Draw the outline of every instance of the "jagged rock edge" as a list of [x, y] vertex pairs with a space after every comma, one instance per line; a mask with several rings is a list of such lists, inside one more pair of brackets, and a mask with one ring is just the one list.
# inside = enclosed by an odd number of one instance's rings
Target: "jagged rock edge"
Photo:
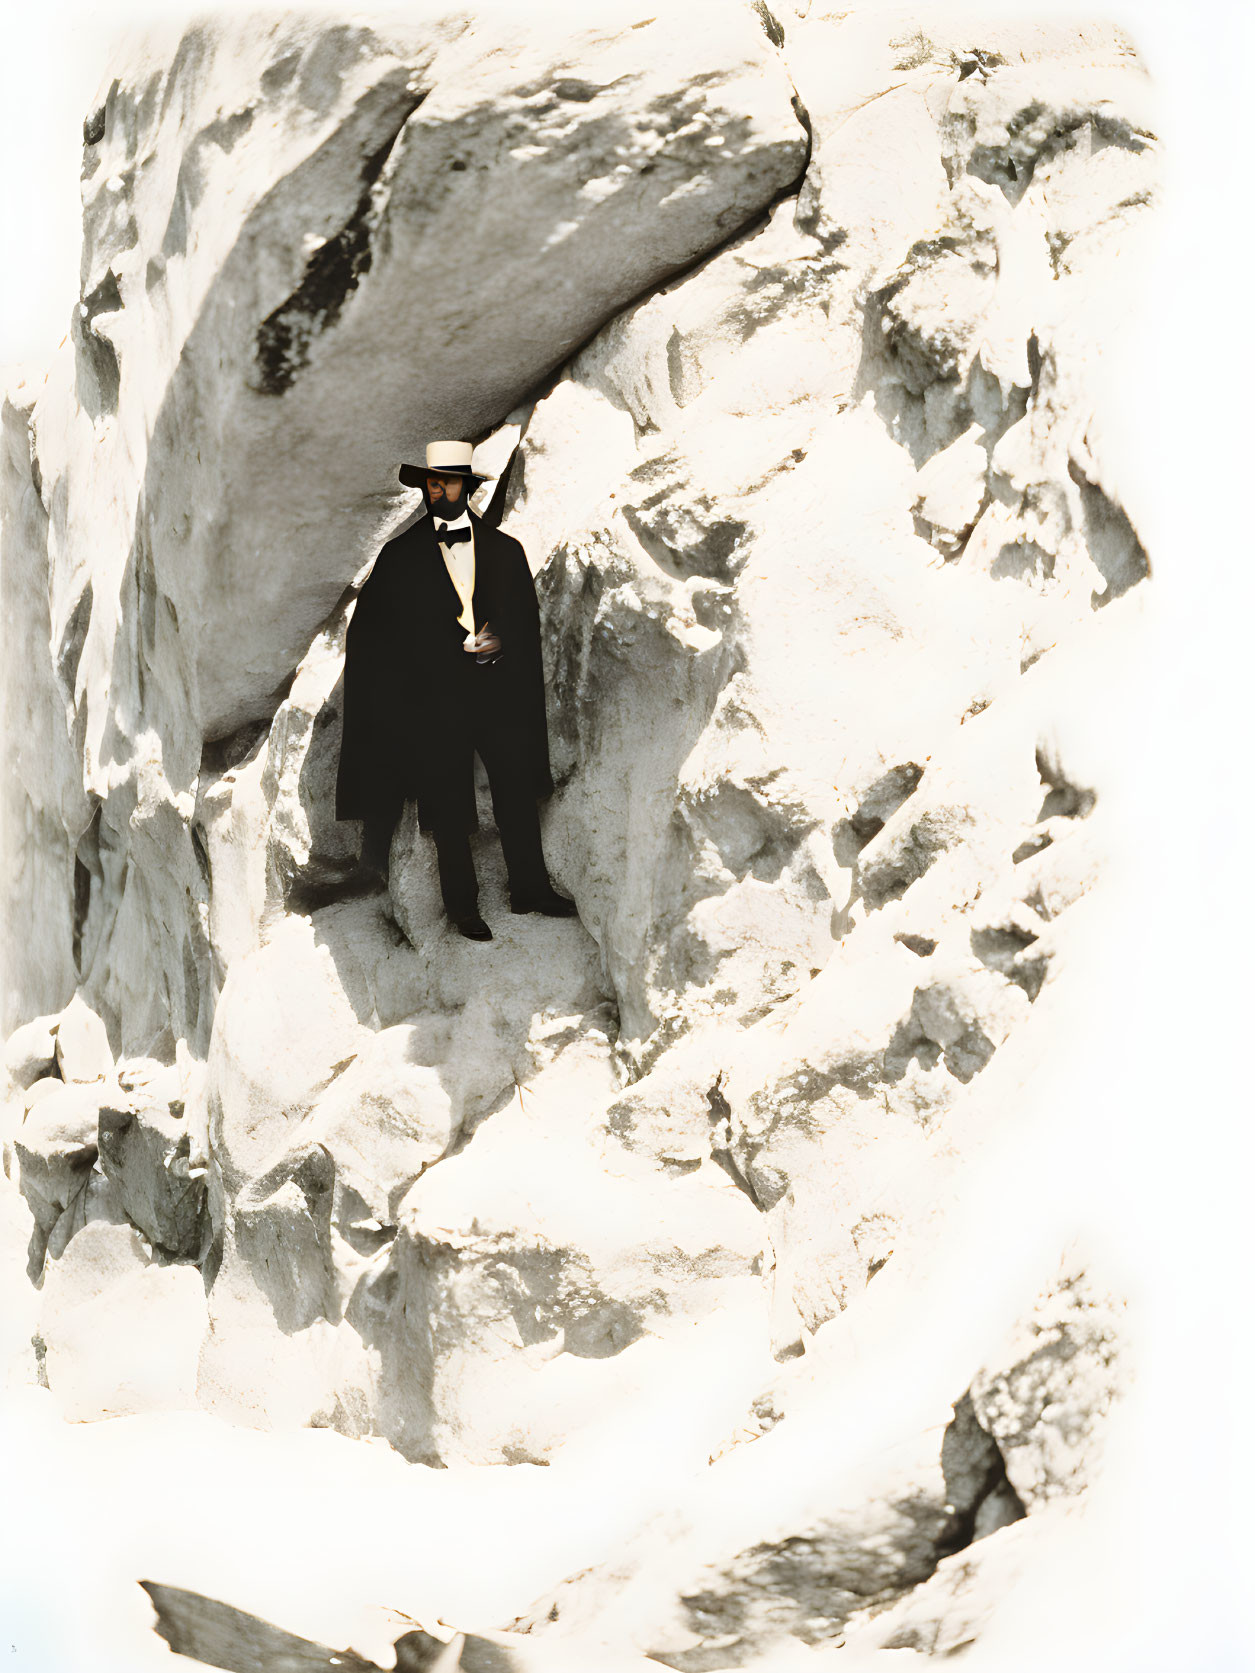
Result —
[[[775, 193], [769, 203], [691, 261], [655, 281], [598, 321], [578, 344], [540, 374], [533, 385], [511, 404], [510, 411], [528, 409], [516, 447], [502, 475], [507, 474], [523, 444], [531, 411], [561, 383], [567, 366], [582, 354], [611, 320], [628, 314], [701, 269], [743, 241], [751, 239], [767, 225], [775, 208], [800, 194], [812, 156], [811, 122], [795, 89], [791, 103], [806, 137], [805, 155], [795, 179]], [[271, 695], [272, 706], [268, 713], [246, 723], [239, 731], [204, 741], [204, 749], [219, 745], [232, 760], [242, 760], [269, 728], [289, 692], [299, 666], [320, 634], [326, 631], [357, 593], [357, 586], [350, 581], [338, 601], [316, 627], [297, 662]], [[504, 412], [492, 423], [466, 439], [479, 446], [506, 420]], [[305, 282], [262, 323], [257, 335], [290, 308]], [[383, 149], [389, 156], [404, 130], [404, 122]], [[250, 734], [249, 746], [241, 752], [231, 741], [243, 734]], [[362, 209], [360, 204], [337, 237], [341, 237]], [[363, 164], [363, 175], [375, 156], [377, 152]], [[388, 155], [378, 163], [381, 175]], [[406, 123], [418, 106], [419, 100], [406, 117]], [[359, 282], [355, 278], [344, 299]], [[318, 260], [321, 250], [311, 260], [310, 267]], [[287, 388], [299, 367], [282, 387]], [[266, 393], [283, 393], [279, 388]], [[369, 199], [369, 187], [363, 197]]]

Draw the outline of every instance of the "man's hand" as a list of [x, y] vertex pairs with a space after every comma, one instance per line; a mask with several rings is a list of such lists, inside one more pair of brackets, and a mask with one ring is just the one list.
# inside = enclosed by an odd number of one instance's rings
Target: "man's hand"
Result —
[[485, 621], [474, 638], [468, 638], [464, 643], [464, 651], [474, 654], [485, 655], [495, 654], [501, 650], [501, 642], [489, 623]]

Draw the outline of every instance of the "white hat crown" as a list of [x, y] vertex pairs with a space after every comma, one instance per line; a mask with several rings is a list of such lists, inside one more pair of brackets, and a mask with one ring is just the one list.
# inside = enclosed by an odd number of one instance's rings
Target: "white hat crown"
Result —
[[437, 471], [448, 470], [459, 472], [471, 472], [473, 448], [471, 443], [451, 440], [428, 442], [426, 449], [426, 465], [429, 470]]

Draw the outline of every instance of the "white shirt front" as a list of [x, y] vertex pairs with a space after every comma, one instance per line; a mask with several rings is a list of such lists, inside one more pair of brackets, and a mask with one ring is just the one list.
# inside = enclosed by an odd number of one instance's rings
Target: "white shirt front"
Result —
[[462, 604], [458, 619], [470, 638], [474, 636], [475, 625], [472, 605], [475, 581], [474, 533], [468, 512], [464, 509], [460, 515], [447, 520], [450, 528], [466, 528], [470, 533], [470, 540], [453, 544], [439, 543], [445, 564]]

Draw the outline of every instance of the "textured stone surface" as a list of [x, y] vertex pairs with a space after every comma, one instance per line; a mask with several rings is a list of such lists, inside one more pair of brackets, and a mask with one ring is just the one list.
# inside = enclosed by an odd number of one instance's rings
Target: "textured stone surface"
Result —
[[153, 1244], [172, 1256], [196, 1257], [200, 1252], [205, 1230], [206, 1189], [203, 1180], [190, 1175], [190, 1135], [184, 1121], [159, 1105], [130, 1108], [101, 1108], [98, 1123], [98, 1143], [102, 1172], [117, 1184], [120, 1201], [128, 1220]]
[[[664, 14], [612, 0], [581, 12], [203, 23], [129, 48], [108, 71], [85, 151], [82, 305], [43, 386], [11, 388], [3, 412], [6, 682], [5, 1260], [27, 1268], [32, 1340], [15, 1362], [77, 1418], [197, 1406], [263, 1430], [306, 1424], [389, 1441], [409, 1462], [600, 1467], [644, 1403], [683, 1383], [689, 1452], [713, 1462], [664, 1486], [555, 1564], [513, 1656], [607, 1666], [620, 1651], [698, 1670], [832, 1650], [960, 1647], [996, 1609], [995, 1593], [1083, 1503], [1125, 1372], [1121, 1310], [1102, 1273], [1043, 1281], [1071, 1226], [948, 1360], [892, 1373], [914, 1402], [891, 1420], [844, 1393], [891, 1354], [892, 1299], [968, 1247], [961, 1189], [1022, 1123], [1109, 859], [1103, 755], [1089, 743], [1134, 652], [1148, 558], [1121, 498], [1107, 361], [1146, 242], [1159, 171], [1145, 72], [1112, 26], [1043, 27], [950, 14], [689, 0]], [[494, 941], [472, 945], [443, 924], [432, 848], [406, 810], [393, 841], [389, 893], [347, 894], [360, 830], [333, 820], [344, 640], [353, 591], [383, 538], [414, 512], [395, 467], [439, 434], [474, 436], [481, 465], [504, 471], [503, 523], [527, 548], [541, 602], [556, 793], [543, 812], [550, 869], [580, 917], [511, 916], [485, 785], [474, 852]]]
[[1057, 1291], [1043, 1298], [1003, 1352], [1003, 1365], [980, 1372], [970, 1391], [973, 1414], [1005, 1459], [1007, 1476], [1018, 1497], [1029, 1510], [1082, 1491], [1098, 1459], [1097, 1433], [1114, 1400], [1126, 1389], [1127, 1367], [1120, 1364], [1121, 1308], [1111, 1297], [1096, 1293], [1083, 1274], [1072, 1274]]
[[112, 1074], [114, 1064], [105, 1027], [100, 1018], [76, 995], [56, 1022], [56, 1064], [61, 1078], [68, 1082], [94, 1082]]
[[22, 1189], [38, 1226], [47, 1231], [81, 1188], [97, 1157], [97, 1130], [100, 1101], [99, 1089], [55, 1083], [27, 1112], [13, 1146], [19, 1164]]
[[[63, 657], [52, 650], [49, 596], [49, 510], [43, 498], [33, 430], [33, 396], [28, 390], [6, 392], [0, 405], [6, 562], [0, 565], [0, 590], [5, 626], [5, 668], [3, 707], [5, 792], [0, 802], [5, 857], [3, 934], [6, 947], [3, 1024], [6, 1032], [42, 1013], [56, 1013], [73, 997], [77, 976], [75, 951], [81, 956], [81, 927], [75, 910], [83, 892], [76, 871], [76, 843], [90, 825], [93, 811], [82, 789], [82, 769], [68, 723], [77, 655], [71, 646]], [[21, 681], [12, 677], [15, 667], [24, 670]]]
[[[755, 1399], [750, 1421], [714, 1459], [706, 1480], [601, 1566], [573, 1576], [517, 1624], [525, 1630], [575, 1640], [586, 1631], [633, 1643], [664, 1664], [688, 1671], [763, 1664], [804, 1644], [814, 1649], [947, 1648], [966, 1640], [994, 1609], [994, 1589], [1017, 1579], [1046, 1535], [1019, 1536], [1017, 1525], [1042, 1512], [1048, 1498], [1073, 1496], [1097, 1474], [1100, 1441], [1121, 1376], [1111, 1326], [1119, 1307], [1072, 1269], [1057, 1274], [947, 1415], [864, 1455], [833, 1443], [829, 1425], [840, 1420], [821, 1369], [792, 1365]], [[1035, 1476], [1011, 1463], [1015, 1441], [979, 1389], [1003, 1393], [1033, 1433]], [[1079, 1474], [1073, 1476], [1073, 1439], [1089, 1442]], [[1059, 1535], [1065, 1512], [1058, 1505], [1042, 1520]], [[1077, 1373], [1064, 1385], [1057, 1368], [1071, 1358]]]
[[53, 1075], [56, 1069], [56, 1037], [55, 1018], [39, 1016], [15, 1030], [6, 1044], [5, 1067], [15, 1088], [24, 1090], [40, 1079]]

